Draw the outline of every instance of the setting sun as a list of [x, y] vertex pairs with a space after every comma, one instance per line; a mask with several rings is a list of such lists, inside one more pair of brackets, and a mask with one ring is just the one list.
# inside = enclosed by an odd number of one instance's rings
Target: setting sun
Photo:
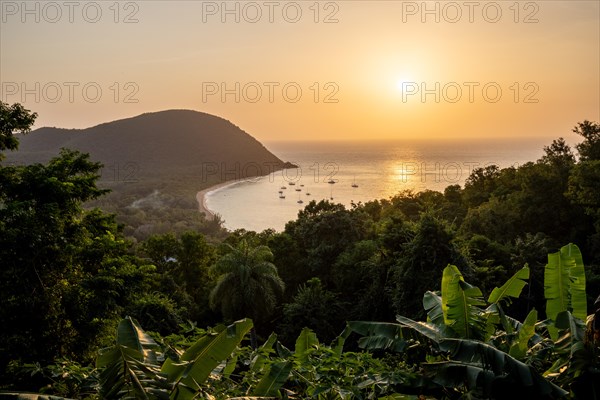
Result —
[[406, 90], [408, 84], [409, 85], [418, 84], [415, 79], [407, 75], [396, 81], [396, 88], [401, 92]]

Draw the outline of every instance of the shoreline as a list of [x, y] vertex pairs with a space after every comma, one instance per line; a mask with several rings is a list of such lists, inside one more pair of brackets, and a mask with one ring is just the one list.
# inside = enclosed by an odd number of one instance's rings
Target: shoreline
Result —
[[[242, 179], [229, 180], [219, 183], [197, 192], [196, 199], [198, 203], [198, 210], [200, 213], [204, 213], [207, 219], [214, 219], [215, 213], [211, 211], [208, 207], [206, 203], [206, 199], [207, 195], [211, 193], [239, 183], [249, 182], [255, 179], [259, 179], [271, 175], [267, 174], [265, 175], [249, 177]], [[289, 163], [285, 163], [283, 168], [277, 169], [270, 173], [274, 173], [285, 169], [294, 168], [299, 168], [291, 163], [288, 167]]]
[[206, 197], [208, 194], [244, 181], [245, 180], [230, 180], [228, 181], [222, 182], [197, 192], [196, 199], [198, 203], [198, 211], [205, 214], [206, 219], [214, 219], [215, 213], [211, 211], [208, 207], [206, 203]]

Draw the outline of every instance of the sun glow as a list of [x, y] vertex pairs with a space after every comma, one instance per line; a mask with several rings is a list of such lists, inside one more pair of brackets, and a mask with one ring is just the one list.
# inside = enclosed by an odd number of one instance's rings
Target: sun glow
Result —
[[404, 76], [396, 81], [396, 86], [397, 90], [401, 91], [401, 92], [405, 90], [407, 86], [407, 85], [411, 85], [416, 83], [415, 79], [409, 76]]

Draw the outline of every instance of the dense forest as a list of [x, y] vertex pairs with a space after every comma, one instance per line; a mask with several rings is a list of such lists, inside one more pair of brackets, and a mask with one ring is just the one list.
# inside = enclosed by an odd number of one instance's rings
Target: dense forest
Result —
[[[391, 198], [356, 204], [349, 208], [325, 201], [310, 203], [280, 232], [227, 231], [202, 219], [156, 235], [132, 238], [117, 216], [97, 207], [108, 192], [97, 185], [102, 165], [83, 152], [66, 149], [46, 164], [0, 165], [0, 398], [22, 391], [69, 398], [272, 398], [361, 399], [600, 398], [600, 302], [594, 303], [600, 292], [600, 124], [583, 120], [572, 129], [582, 138], [573, 150], [561, 137], [546, 146], [542, 158], [515, 168], [484, 167], [474, 170], [463, 186], [449, 185], [444, 191], [402, 192]], [[17, 133], [28, 133], [37, 115], [19, 105], [0, 104], [0, 151], [18, 151]], [[154, 206], [148, 213], [160, 221], [161, 213]], [[142, 204], [134, 214], [143, 220], [145, 211]], [[167, 205], [161, 218], [170, 218]]]

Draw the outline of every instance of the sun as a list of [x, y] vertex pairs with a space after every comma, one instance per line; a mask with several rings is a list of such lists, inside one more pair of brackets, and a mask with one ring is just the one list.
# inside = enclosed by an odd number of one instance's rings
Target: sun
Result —
[[412, 78], [408, 76], [404, 76], [396, 81], [396, 88], [400, 91], [404, 91], [407, 85], [410, 84], [414, 84], [415, 82], [416, 81]]

